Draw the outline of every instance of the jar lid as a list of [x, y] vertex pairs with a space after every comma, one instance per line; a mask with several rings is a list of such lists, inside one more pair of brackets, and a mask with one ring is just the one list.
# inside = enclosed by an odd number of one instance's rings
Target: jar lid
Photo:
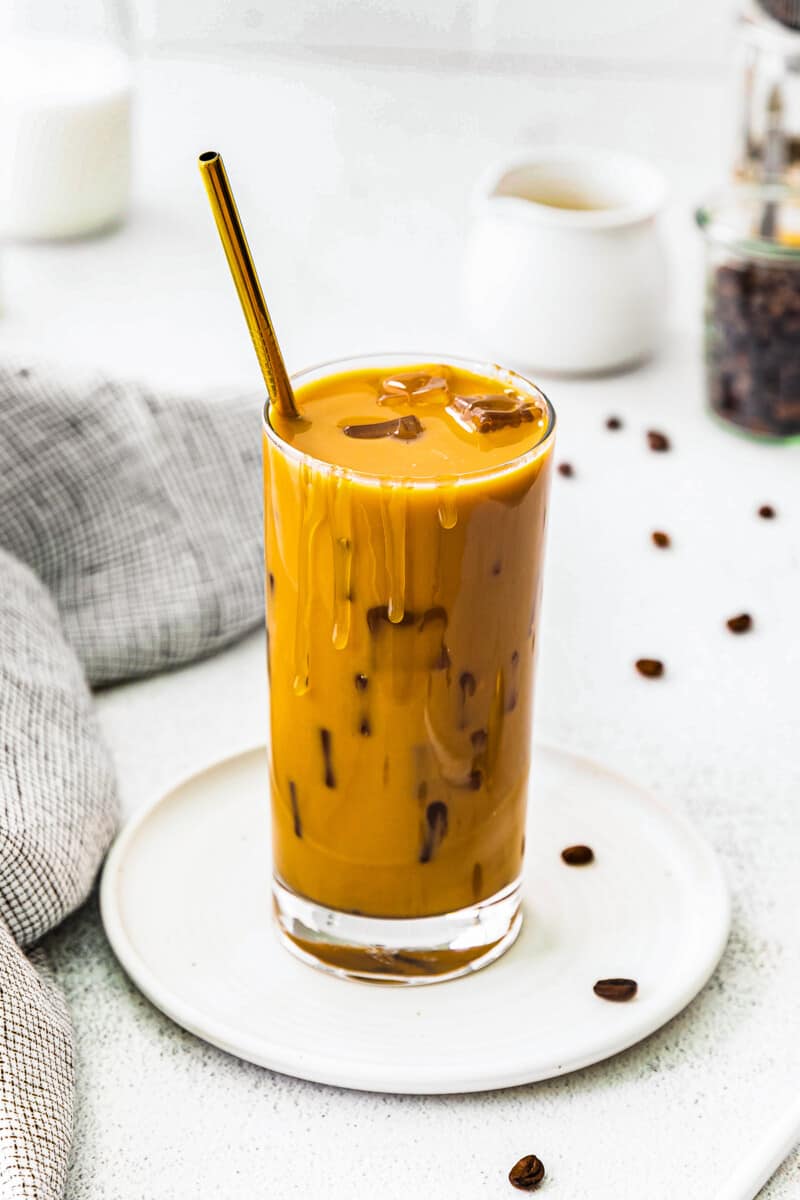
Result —
[[711, 243], [726, 247], [739, 257], [787, 262], [800, 267], [800, 191], [786, 185], [748, 185], [742, 184], [716, 195], [696, 209], [695, 218], [698, 226]]

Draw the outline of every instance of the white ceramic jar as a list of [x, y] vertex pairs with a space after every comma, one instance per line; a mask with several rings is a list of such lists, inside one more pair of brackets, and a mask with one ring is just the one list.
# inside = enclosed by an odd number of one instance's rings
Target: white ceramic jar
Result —
[[72, 238], [90, 235], [118, 224], [125, 215], [129, 197], [132, 90], [131, 30], [126, 0], [0, 0], [0, 237], [23, 240]]
[[55, 239], [85, 236], [119, 223], [126, 211], [129, 189], [132, 74], [130, 61], [124, 51], [109, 43], [45, 37], [11, 37], [0, 41], [0, 235], [17, 239]]
[[589, 373], [626, 367], [648, 357], [657, 346], [663, 326], [666, 302], [665, 264], [656, 221], [664, 196], [663, 178], [651, 165], [624, 155], [597, 150], [533, 150], [493, 168], [479, 185], [467, 254], [464, 301], [470, 323], [499, 359], [554, 372]]

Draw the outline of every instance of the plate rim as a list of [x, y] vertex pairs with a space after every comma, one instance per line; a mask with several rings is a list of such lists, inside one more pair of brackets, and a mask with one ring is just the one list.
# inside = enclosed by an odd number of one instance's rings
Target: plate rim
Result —
[[[448, 1076], [446, 1083], [439, 1083], [418, 1065], [408, 1068], [398, 1063], [387, 1069], [391, 1078], [381, 1075], [381, 1067], [365, 1061], [357, 1063], [329, 1052], [307, 1056], [305, 1050], [289, 1050], [267, 1036], [245, 1035], [225, 1022], [209, 1018], [162, 983], [128, 936], [114, 891], [122, 876], [127, 848], [155, 811], [192, 783], [214, 771], [225, 770], [241, 760], [267, 752], [266, 743], [259, 741], [184, 774], [133, 813], [117, 834], [103, 864], [99, 893], [101, 920], [112, 951], [131, 982], [160, 1012], [189, 1033], [237, 1058], [286, 1075], [325, 1085], [378, 1093], [420, 1095], [466, 1094], [531, 1084], [568, 1074], [614, 1057], [654, 1033], [685, 1009], [704, 988], [721, 960], [730, 935], [733, 902], [722, 864], [714, 848], [683, 810], [672, 809], [639, 782], [591, 758], [554, 743], [536, 741], [532, 759], [541, 751], [568, 759], [638, 793], [692, 844], [711, 885], [707, 892], [715, 901], [715, 909], [703, 908], [710, 928], [717, 931], [703, 964], [660, 1004], [648, 1007], [637, 1020], [586, 1053], [580, 1053], [555, 1066], [528, 1065], [494, 1074], [489, 1080], [466, 1071]], [[441, 982], [437, 989], [466, 984], [472, 976]], [[371, 987], [368, 982], [337, 980], [343, 986]]]

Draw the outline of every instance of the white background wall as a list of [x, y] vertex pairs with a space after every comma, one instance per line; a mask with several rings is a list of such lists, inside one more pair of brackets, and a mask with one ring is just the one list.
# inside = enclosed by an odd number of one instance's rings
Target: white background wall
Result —
[[203, 52], [237, 49], [283, 49], [353, 53], [360, 57], [431, 55], [462, 60], [466, 56], [497, 56], [499, 63], [530, 60], [533, 69], [546, 69], [572, 59], [579, 68], [595, 62], [626, 64], [644, 71], [658, 65], [681, 76], [724, 61], [735, 16], [736, 0], [663, 0], [655, 5], [641, 0], [128, 0], [135, 6], [144, 43]]

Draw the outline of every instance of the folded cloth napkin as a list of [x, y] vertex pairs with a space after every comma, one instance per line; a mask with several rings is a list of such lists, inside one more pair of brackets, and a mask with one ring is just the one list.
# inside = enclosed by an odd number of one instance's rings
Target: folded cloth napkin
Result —
[[117, 804], [113, 767], [93, 716], [90, 689], [184, 663], [221, 648], [263, 620], [259, 404], [251, 397], [200, 400], [161, 396], [141, 386], [92, 377], [66, 382], [48, 370], [0, 366], [0, 1195], [5, 1200], [49, 1200], [63, 1195], [72, 1125], [72, 1036], [68, 1013], [35, 942], [85, 900], [116, 826]]

